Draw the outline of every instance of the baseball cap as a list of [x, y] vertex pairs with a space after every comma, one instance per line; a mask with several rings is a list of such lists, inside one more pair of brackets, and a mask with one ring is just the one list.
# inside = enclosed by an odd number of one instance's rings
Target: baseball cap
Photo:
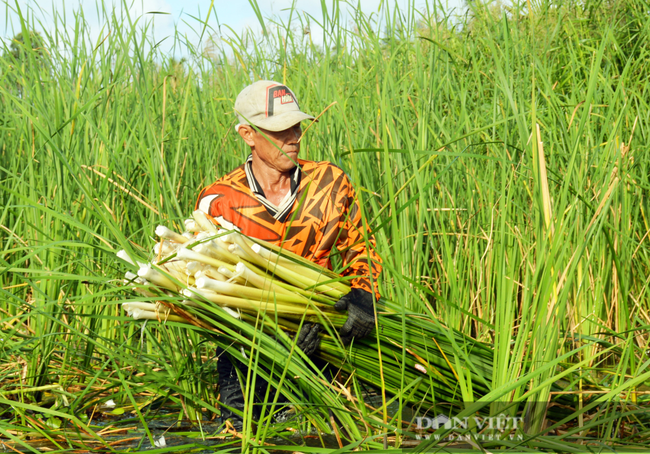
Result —
[[288, 129], [301, 121], [309, 119], [313, 121], [314, 117], [301, 111], [295, 95], [287, 86], [274, 81], [260, 80], [244, 88], [237, 97], [234, 108], [241, 124], [247, 125], [251, 124], [270, 131], [282, 131]]

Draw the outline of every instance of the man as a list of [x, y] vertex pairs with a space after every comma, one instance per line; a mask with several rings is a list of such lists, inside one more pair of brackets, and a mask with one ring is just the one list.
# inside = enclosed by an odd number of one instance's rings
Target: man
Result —
[[[337, 310], [348, 310], [348, 319], [339, 334], [344, 343], [350, 343], [353, 338], [361, 338], [371, 332], [375, 324], [374, 299], [379, 298], [376, 282], [381, 269], [380, 260], [368, 243], [374, 247], [374, 239], [368, 238], [354, 190], [344, 172], [330, 163], [298, 160], [302, 130], [299, 122], [315, 118], [301, 111], [294, 93], [287, 86], [271, 81], [258, 81], [243, 89], [236, 99], [235, 110], [239, 120], [236, 130], [252, 151], [246, 162], [201, 191], [195, 207], [212, 216], [226, 228], [236, 228], [246, 235], [271, 242], [323, 266], [331, 268], [330, 254], [337, 249], [346, 268], [342, 276], [351, 276], [352, 290], [334, 305]], [[242, 410], [244, 401], [235, 368], [223, 353], [218, 361], [219, 383], [222, 403], [232, 408]], [[312, 354], [318, 347], [320, 326], [316, 324], [304, 324], [296, 342], [306, 355]], [[222, 411], [223, 420], [232, 417], [235, 427], [241, 420], [230, 411]]]

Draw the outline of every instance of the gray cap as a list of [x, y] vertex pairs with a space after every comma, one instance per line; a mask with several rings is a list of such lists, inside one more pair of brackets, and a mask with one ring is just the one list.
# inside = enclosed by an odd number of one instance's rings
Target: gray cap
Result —
[[270, 131], [282, 131], [290, 128], [301, 121], [309, 119], [313, 121], [314, 117], [301, 111], [294, 93], [286, 86], [277, 82], [260, 80], [244, 88], [237, 97], [234, 108], [240, 123], [246, 125], [251, 124]]

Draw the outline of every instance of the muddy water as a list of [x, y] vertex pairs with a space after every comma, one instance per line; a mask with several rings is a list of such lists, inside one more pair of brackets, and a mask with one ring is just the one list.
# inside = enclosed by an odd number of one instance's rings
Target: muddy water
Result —
[[[133, 451], [191, 453], [203, 453], [222, 452], [237, 453], [241, 452], [241, 434], [225, 430], [224, 424], [216, 421], [204, 420], [199, 424], [177, 419], [177, 413], [157, 416], [147, 420], [146, 429], [138, 418], [133, 418], [131, 414], [118, 416], [106, 411], [95, 414], [91, 426], [100, 439], [84, 433], [80, 433], [72, 427], [49, 428], [46, 436], [36, 431], [15, 434], [24, 444], [15, 442], [0, 435], [0, 452], [27, 452], [35, 450], [45, 452], [103, 453]], [[294, 430], [280, 431], [285, 424], [274, 427], [278, 436], [266, 439], [265, 443], [266, 449], [272, 451], [272, 445], [295, 446], [298, 451], [300, 446], [324, 446], [330, 448], [339, 448], [338, 443], [334, 435], [323, 435], [319, 436], [315, 433], [300, 433]], [[43, 419], [36, 422], [47, 424]], [[153, 445], [147, 431], [152, 435]]]
[[[145, 416], [146, 428], [134, 414], [132, 406], [118, 406], [112, 405], [99, 407], [89, 418], [85, 415], [77, 415], [90, 426], [97, 436], [81, 432], [69, 424], [55, 418], [44, 419], [42, 414], [33, 413], [32, 418], [43, 427], [43, 431], [17, 432], [13, 434], [25, 443], [23, 444], [6, 438], [0, 432], [0, 452], [26, 452], [36, 450], [43, 452], [122, 452], [129, 451], [206, 453], [211, 452], [241, 452], [241, 435], [227, 430], [218, 418], [209, 420], [209, 414], [204, 414], [201, 423], [177, 419], [180, 409], [160, 407]], [[289, 412], [286, 421], [276, 424], [269, 430], [275, 437], [265, 439], [265, 448], [272, 453], [272, 445], [295, 446], [295, 450], [299, 452], [301, 446], [339, 448], [339, 443], [335, 435], [319, 435], [314, 431], [305, 434], [298, 431], [294, 427], [306, 427], [295, 415]], [[381, 406], [381, 399], [376, 395], [366, 395], [365, 400], [373, 406]], [[389, 414], [398, 411], [394, 402], [389, 408]], [[288, 452], [284, 450], [276, 452]]]

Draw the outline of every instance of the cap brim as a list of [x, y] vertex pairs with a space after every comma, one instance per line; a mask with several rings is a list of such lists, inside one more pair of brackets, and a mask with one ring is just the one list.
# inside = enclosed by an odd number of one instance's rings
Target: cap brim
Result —
[[312, 116], [300, 111], [291, 111], [255, 122], [255, 125], [263, 129], [275, 132], [288, 129], [304, 120], [315, 120], [315, 117]]

